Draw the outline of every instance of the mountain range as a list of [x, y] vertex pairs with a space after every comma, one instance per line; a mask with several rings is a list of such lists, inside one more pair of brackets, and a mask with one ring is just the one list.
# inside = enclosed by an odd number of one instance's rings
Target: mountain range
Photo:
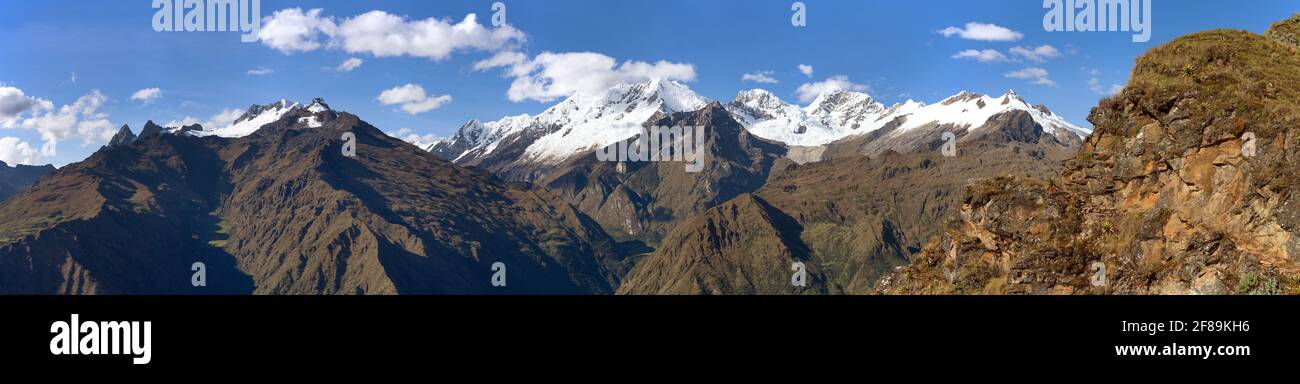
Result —
[[[802, 162], [824, 160], [822, 152], [829, 148], [859, 150], [870, 155], [888, 149], [907, 151], [919, 148], [926, 139], [935, 140], [945, 131], [961, 132], [978, 130], [992, 117], [1017, 111], [1026, 113], [1048, 133], [1067, 146], [1077, 146], [1090, 131], [1068, 122], [1042, 105], [1031, 105], [1012, 90], [998, 98], [964, 91], [933, 105], [913, 100], [887, 107], [864, 93], [833, 89], [823, 93], [806, 107], [789, 104], [767, 90], [755, 89], [741, 92], [724, 108], [749, 134], [790, 147], [798, 148], [791, 157]], [[619, 85], [595, 95], [575, 95], [549, 108], [537, 116], [520, 115], [489, 122], [470, 120], [449, 137], [431, 144], [428, 149], [440, 157], [463, 165], [480, 166], [509, 178], [527, 181], [542, 179], [557, 163], [633, 135], [656, 113], [669, 114], [699, 110], [711, 101], [678, 82], [669, 80], [652, 80], [641, 83]]]
[[[739, 89], [730, 100], [711, 100], [681, 81], [645, 78], [571, 94], [535, 114], [481, 117], [464, 122], [450, 136], [431, 143], [408, 143], [321, 99], [252, 104], [228, 123], [144, 123], [137, 132], [125, 124], [88, 158], [61, 167], [0, 164], [0, 294], [619, 294], [628, 295], [997, 294], [1300, 294], [1300, 59], [1300, 14], [1258, 32], [1215, 29], [1177, 37], [1138, 56], [1126, 83], [1101, 98], [1081, 126], [1011, 90], [983, 94], [964, 90], [942, 99], [884, 104], [858, 86], [799, 95], [796, 103], [766, 89]], [[507, 46], [493, 58], [475, 64], [476, 70], [512, 61], [504, 74], [520, 84], [549, 76], [542, 56], [531, 57]], [[50, 117], [108, 117], [90, 109], [45, 107], [46, 100], [19, 95], [18, 113], [49, 109]], [[642, 78], [639, 61], [611, 62], [623, 75], [592, 80]], [[150, 87], [131, 97], [144, 106], [163, 92]], [[1038, 62], [1016, 46], [1007, 61]], [[954, 27], [944, 31], [970, 41], [975, 33]], [[103, 121], [85, 122], [77, 129], [100, 131]]]
[[[623, 268], [614, 242], [586, 217], [539, 188], [504, 182], [487, 173], [452, 165], [419, 148], [390, 137], [350, 113], [277, 102], [268, 108], [250, 109], [244, 121], [256, 121], [261, 114], [274, 113], [279, 117], [242, 137], [221, 137], [234, 129], [145, 135], [127, 144], [104, 147], [86, 160], [57, 169], [0, 207], [0, 293], [231, 293], [296, 294], [497, 293], [611, 293]], [[499, 287], [490, 281], [496, 262], [508, 266], [508, 281]], [[206, 286], [194, 286], [191, 279], [195, 262], [205, 263]], [[355, 157], [342, 152], [344, 132], [355, 136]]]

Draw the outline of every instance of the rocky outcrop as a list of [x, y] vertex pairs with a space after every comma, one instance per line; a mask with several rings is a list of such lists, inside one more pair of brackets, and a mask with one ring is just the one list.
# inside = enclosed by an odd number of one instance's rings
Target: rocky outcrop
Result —
[[164, 132], [164, 128], [155, 124], [152, 120], [148, 120], [145, 125], [138, 137], [138, 139], [142, 139], [146, 137], [162, 134]]
[[1300, 74], [1300, 51], [1288, 43], [1298, 17], [1275, 25], [1264, 37], [1244, 31], [1215, 30], [1180, 37], [1139, 57], [1127, 88], [1094, 108], [1089, 119], [1096, 129], [1058, 177], [1046, 180], [1000, 178], [978, 183], [966, 191], [961, 212], [950, 220], [943, 234], [929, 242], [910, 265], [882, 278], [878, 287], [883, 293], [921, 293], [1270, 294], [1295, 292], [1300, 275], [1298, 243], [1300, 182]]
[[128, 125], [124, 124], [110, 140], [107, 146], [121, 146], [130, 144], [136, 140], [136, 135], [131, 130]]

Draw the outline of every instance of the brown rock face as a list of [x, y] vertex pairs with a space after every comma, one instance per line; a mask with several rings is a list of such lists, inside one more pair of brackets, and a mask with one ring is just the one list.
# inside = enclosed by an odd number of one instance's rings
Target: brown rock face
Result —
[[[1269, 294], [1295, 292], [1300, 254], [1296, 237], [1300, 220], [1296, 198], [1300, 177], [1300, 51], [1278, 36], [1294, 36], [1295, 19], [1275, 25], [1266, 37], [1241, 31], [1214, 30], [1181, 37], [1140, 57], [1124, 92], [1104, 100], [1089, 116], [1096, 129], [1076, 156], [1064, 165], [1061, 176], [1047, 181], [1001, 178], [976, 184], [967, 190], [961, 213], [950, 221], [943, 235], [929, 242], [911, 265], [883, 278], [877, 287], [885, 293], [968, 293]], [[1277, 31], [1278, 26], [1292, 26], [1292, 32]]]

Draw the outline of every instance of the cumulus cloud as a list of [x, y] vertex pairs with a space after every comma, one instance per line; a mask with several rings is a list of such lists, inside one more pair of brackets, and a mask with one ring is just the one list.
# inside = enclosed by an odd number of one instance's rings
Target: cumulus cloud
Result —
[[797, 67], [800, 73], [804, 74], [806, 76], [811, 77], [813, 73], [813, 68], [811, 65], [803, 64], [799, 64]]
[[1009, 50], [1012, 54], [1037, 63], [1042, 63], [1049, 59], [1056, 58], [1061, 55], [1060, 51], [1050, 45], [1043, 45], [1035, 48], [1014, 47]]
[[197, 123], [201, 125], [206, 130], [213, 130], [227, 127], [242, 115], [244, 111], [237, 108], [227, 108], [203, 121], [191, 116], [187, 116], [179, 120], [172, 120], [162, 125], [165, 127], [181, 127]]
[[1023, 38], [1023, 34], [1013, 30], [993, 24], [989, 24], [974, 22], [968, 22], [964, 28], [954, 27], [948, 27], [937, 32], [945, 37], [951, 37], [956, 36], [964, 39], [984, 41], [1017, 41]]
[[796, 90], [796, 96], [802, 102], [810, 102], [823, 93], [834, 90], [839, 90], [861, 92], [868, 92], [869, 88], [867, 85], [854, 83], [845, 75], [837, 75], [820, 82], [805, 83], [799, 86]]
[[984, 63], [1011, 61], [1007, 56], [996, 50], [990, 49], [980, 50], [968, 49], [959, 52], [951, 57], [955, 59], [972, 59]]
[[1054, 86], [1056, 83], [1048, 77], [1049, 73], [1044, 69], [1036, 67], [1029, 67], [1024, 69], [1011, 72], [1005, 74], [1005, 77], [1010, 78], [1021, 79], [1030, 81], [1032, 84]]
[[476, 14], [469, 13], [459, 22], [449, 19], [412, 19], [376, 10], [338, 21], [333, 17], [322, 16], [320, 8], [304, 11], [299, 8], [279, 10], [265, 19], [258, 38], [267, 46], [287, 54], [314, 50], [324, 47], [341, 49], [350, 53], [368, 53], [376, 57], [409, 56], [441, 60], [456, 52], [466, 50], [497, 51], [519, 46], [526, 38], [524, 33], [509, 25], [491, 28], [478, 23]]
[[440, 138], [436, 135], [432, 134], [419, 134], [408, 128], [402, 128], [395, 132], [387, 132], [388, 135], [402, 140], [422, 148], [426, 148]]
[[116, 126], [108, 120], [108, 115], [98, 111], [109, 99], [96, 89], [81, 97], [71, 104], [55, 108], [52, 103], [43, 100], [36, 106], [23, 115], [15, 116], [4, 122], [4, 127], [32, 130], [38, 132], [43, 141], [40, 152], [41, 156], [55, 156], [58, 142], [72, 139], [81, 139], [84, 146], [109, 140], [116, 131]]
[[341, 72], [349, 72], [358, 68], [363, 64], [363, 60], [355, 57], [351, 57], [346, 60], [336, 67], [336, 71]]
[[42, 155], [40, 150], [31, 146], [30, 144], [15, 137], [0, 137], [0, 161], [12, 165], [16, 164], [39, 165]]
[[274, 70], [269, 68], [263, 67], [259, 67], [250, 70], [246, 72], [246, 75], [253, 76], [263, 76], [273, 74]]
[[773, 71], [756, 71], [758, 72], [748, 73], [742, 74], [741, 82], [752, 82], [773, 84], [780, 83], [772, 77]]
[[576, 94], [594, 94], [618, 84], [641, 82], [653, 79], [675, 80], [688, 82], [696, 79], [694, 65], [664, 61], [652, 63], [640, 61], [626, 61], [620, 64], [612, 57], [592, 52], [572, 52], [560, 53], [544, 52], [530, 59], [521, 54], [503, 52], [473, 65], [476, 70], [485, 70], [498, 67], [505, 67], [507, 76], [515, 78], [506, 94], [509, 100], [517, 102], [527, 100], [546, 102]]
[[385, 90], [377, 97], [377, 100], [386, 105], [395, 105], [400, 104], [402, 110], [409, 114], [414, 115], [436, 109], [452, 101], [451, 95], [429, 96], [421, 85], [408, 84]]
[[328, 38], [335, 35], [337, 26], [331, 18], [321, 17], [322, 9], [312, 9], [304, 12], [300, 7], [276, 11], [271, 16], [263, 18], [261, 29], [258, 33], [259, 40], [265, 45], [286, 54], [315, 50], [323, 46], [318, 40], [322, 38]]
[[142, 103], [147, 104], [161, 97], [161, 92], [160, 88], [155, 87], [153, 88], [149, 88], [141, 89], [132, 94], [130, 97], [131, 100], [141, 101]]
[[7, 122], [11, 122], [20, 114], [39, 107], [52, 108], [52, 104], [48, 101], [39, 98], [27, 96], [21, 89], [13, 87], [0, 86], [0, 123]]

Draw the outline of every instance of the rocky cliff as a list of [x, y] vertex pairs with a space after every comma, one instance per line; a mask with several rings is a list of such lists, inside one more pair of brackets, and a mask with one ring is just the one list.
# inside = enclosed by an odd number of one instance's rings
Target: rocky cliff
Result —
[[1121, 93], [1101, 101], [1089, 117], [1095, 128], [1077, 155], [1065, 163], [1060, 176], [1046, 180], [999, 178], [978, 183], [965, 191], [961, 212], [949, 221], [943, 234], [929, 242], [910, 264], [879, 280], [880, 292], [903, 294], [991, 293], [1075, 294], [1261, 294], [1296, 293], [1300, 251], [1300, 118], [1300, 51], [1296, 44], [1298, 16], [1275, 25], [1264, 35], [1232, 30], [1212, 30], [1178, 38], [1139, 57], [1129, 83]]

